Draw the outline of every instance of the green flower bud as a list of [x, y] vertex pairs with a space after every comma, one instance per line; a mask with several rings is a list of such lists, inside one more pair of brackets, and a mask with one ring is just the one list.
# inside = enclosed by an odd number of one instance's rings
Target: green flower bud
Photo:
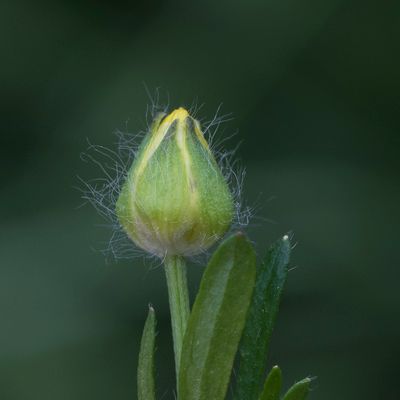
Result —
[[162, 257], [166, 255], [195, 255], [207, 249], [226, 232], [231, 223], [234, 209], [232, 196], [225, 179], [201, 131], [199, 122], [190, 116], [185, 109], [179, 108], [168, 115], [160, 114], [155, 120], [139, 149], [132, 166], [129, 171], [116, 205], [116, 212], [120, 223], [130, 238], [141, 248], [152, 254]]

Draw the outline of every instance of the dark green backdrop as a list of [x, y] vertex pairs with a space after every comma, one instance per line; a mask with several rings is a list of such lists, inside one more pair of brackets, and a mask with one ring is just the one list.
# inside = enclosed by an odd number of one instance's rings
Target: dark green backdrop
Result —
[[[159, 398], [173, 399], [173, 369], [166, 293], [162, 268], [141, 258], [106, 263], [103, 255], [92, 248], [101, 248], [112, 233], [98, 225], [105, 223], [91, 207], [81, 207], [78, 175], [90, 180], [100, 172], [80, 160], [80, 153], [86, 149], [88, 140], [114, 149], [116, 129], [136, 132], [145, 127], [145, 112], [149, 100], [142, 82], [153, 92], [158, 86], [164, 101], [169, 94], [171, 107], [205, 103], [198, 115], [209, 119], [222, 102], [222, 113], [232, 112], [235, 119], [225, 124], [221, 136], [239, 132], [229, 143], [230, 149], [242, 141], [238, 156], [247, 169], [244, 194], [247, 203], [256, 207], [256, 217], [247, 231], [262, 255], [269, 242], [293, 229], [297, 244], [270, 355], [270, 363], [279, 363], [285, 372], [285, 386], [307, 375], [318, 376], [310, 400], [398, 399], [399, 319], [399, 258], [397, 253], [399, 216], [399, 66], [400, 5], [398, 1], [291, 0], [153, 1], [51, 1], [7, 0], [0, 5], [1, 180], [0, 237], [0, 396], [2, 400], [42, 400], [135, 399], [135, 374], [138, 345], [148, 303], [153, 303], [159, 318], [158, 355]], [[203, 267], [194, 264], [190, 270], [191, 287], [196, 287]]]

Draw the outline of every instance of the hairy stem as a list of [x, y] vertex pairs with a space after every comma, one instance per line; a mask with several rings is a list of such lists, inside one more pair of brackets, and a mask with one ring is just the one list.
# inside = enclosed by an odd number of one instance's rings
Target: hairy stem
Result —
[[173, 339], [174, 345], [175, 361], [176, 377], [178, 381], [179, 376], [180, 360], [183, 341], [190, 312], [189, 296], [186, 272], [186, 265], [184, 259], [179, 256], [167, 256], [164, 262], [168, 289]]

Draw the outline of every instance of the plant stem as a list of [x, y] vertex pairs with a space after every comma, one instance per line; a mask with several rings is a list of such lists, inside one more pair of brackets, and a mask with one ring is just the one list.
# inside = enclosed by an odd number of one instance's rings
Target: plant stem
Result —
[[168, 289], [171, 320], [174, 347], [176, 376], [178, 382], [179, 377], [180, 359], [184, 335], [186, 330], [188, 320], [190, 313], [189, 296], [185, 262], [183, 258], [179, 256], [167, 256], [164, 262]]

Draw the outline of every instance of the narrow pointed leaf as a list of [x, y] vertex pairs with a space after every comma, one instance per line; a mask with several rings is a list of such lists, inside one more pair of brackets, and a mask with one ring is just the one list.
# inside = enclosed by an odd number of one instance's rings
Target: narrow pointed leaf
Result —
[[271, 370], [266, 379], [263, 390], [259, 400], [279, 400], [280, 396], [280, 392], [282, 383], [282, 374], [281, 370], [278, 366], [274, 366]]
[[256, 285], [254, 292], [253, 297], [240, 346], [239, 353], [239, 367], [237, 375], [237, 380], [235, 396], [235, 400], [257, 400], [259, 397], [266, 366], [266, 357], [274, 324], [276, 319], [282, 292], [287, 276], [287, 269], [290, 253], [290, 241], [288, 236], [285, 236], [270, 247], [263, 264], [259, 268], [257, 272]]
[[138, 400], [155, 400], [154, 364], [155, 341], [156, 331], [155, 333], [156, 325], [156, 321], [154, 309], [149, 306], [149, 311], [144, 328], [141, 343], [139, 357], [137, 376]]
[[310, 384], [311, 380], [310, 378], [306, 378], [294, 384], [288, 391], [284, 397], [283, 400], [305, 400], [310, 390]]
[[221, 244], [212, 257], [204, 273], [188, 324], [183, 344], [179, 382], [178, 397], [182, 400], [224, 400], [235, 356], [245, 323], [247, 311], [249, 306], [255, 281], [256, 267], [256, 260], [253, 248], [243, 234], [237, 233]]

